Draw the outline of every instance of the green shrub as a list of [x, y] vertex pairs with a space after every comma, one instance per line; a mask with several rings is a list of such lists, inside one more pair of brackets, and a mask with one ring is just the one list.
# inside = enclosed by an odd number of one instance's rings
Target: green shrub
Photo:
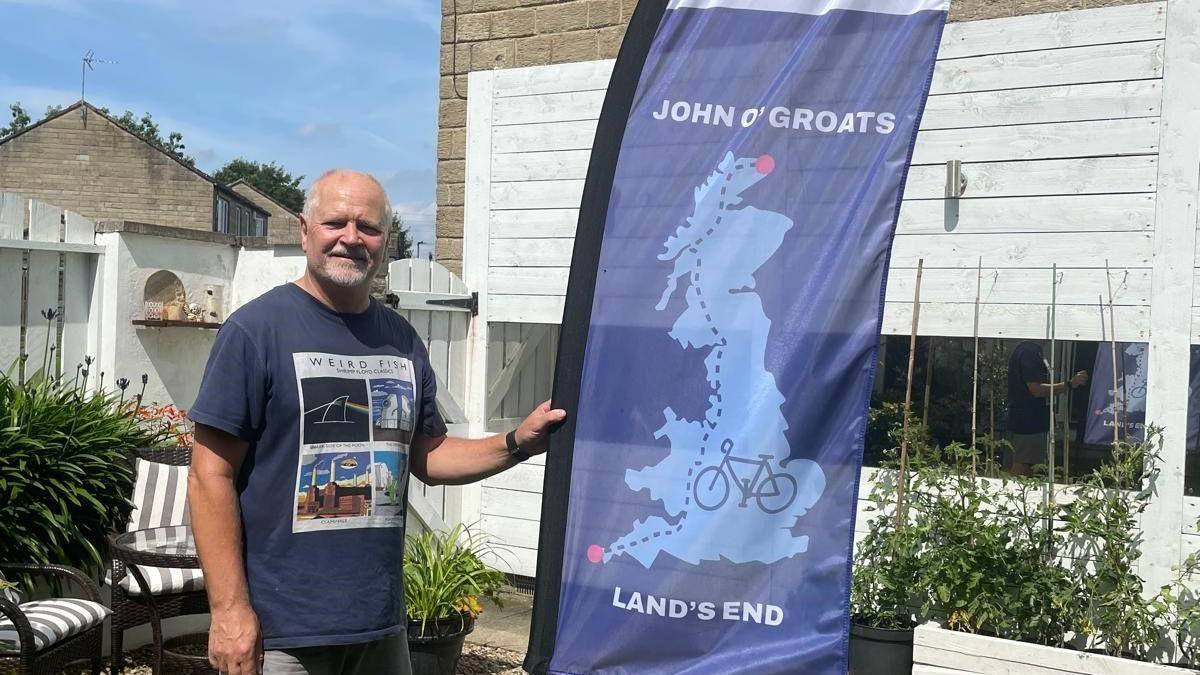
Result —
[[124, 457], [130, 449], [155, 445], [159, 435], [142, 429], [134, 418], [123, 411], [116, 396], [90, 393], [73, 381], [44, 377], [40, 372], [22, 383], [0, 374], [0, 560], [29, 563], [62, 563], [96, 572], [104, 566], [102, 551], [107, 534], [122, 529], [131, 507], [129, 500], [133, 477]]
[[427, 622], [447, 618], [469, 616], [474, 619], [482, 610], [479, 598], [487, 598], [500, 605], [498, 592], [506, 581], [505, 574], [486, 565], [479, 556], [492, 548], [459, 524], [448, 533], [429, 531], [408, 538], [403, 566], [405, 604], [409, 619], [421, 622], [423, 633]]
[[1075, 576], [1081, 580], [1082, 609], [1076, 630], [1101, 645], [1107, 654], [1117, 656], [1129, 653], [1143, 658], [1159, 640], [1165, 619], [1161, 597], [1148, 601], [1144, 597], [1144, 583], [1137, 570], [1141, 553], [1138, 524], [1152, 498], [1161, 444], [1161, 428], [1149, 427], [1144, 442], [1121, 442], [1113, 444], [1111, 458], [1079, 482], [1076, 499], [1064, 508], [1064, 532], [1071, 537]]

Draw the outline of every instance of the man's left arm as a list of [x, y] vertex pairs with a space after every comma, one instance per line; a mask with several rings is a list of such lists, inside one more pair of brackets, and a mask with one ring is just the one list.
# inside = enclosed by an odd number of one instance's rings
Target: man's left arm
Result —
[[[457, 485], [478, 481], [507, 469], [521, 461], [510, 452], [505, 434], [478, 439], [467, 439], [444, 436], [432, 437], [418, 433], [414, 438], [410, 453], [411, 472], [424, 483], [432, 485], [444, 484]], [[516, 444], [524, 454], [533, 455], [544, 453], [548, 448], [551, 427], [566, 418], [565, 410], [551, 408], [547, 400], [533, 410], [513, 432]]]

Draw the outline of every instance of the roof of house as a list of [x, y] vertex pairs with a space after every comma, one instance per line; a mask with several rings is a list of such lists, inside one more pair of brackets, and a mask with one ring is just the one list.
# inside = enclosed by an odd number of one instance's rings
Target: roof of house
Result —
[[283, 204], [262, 190], [258, 188], [244, 179], [239, 179], [231, 183], [226, 184], [225, 187], [231, 190], [236, 186], [241, 185], [247, 187], [271, 202], [291, 215], [298, 217], [300, 213]]
[[69, 106], [34, 123], [15, 133], [0, 139], [0, 145], [7, 143], [67, 114], [83, 107], [89, 111], [107, 120], [120, 130], [146, 144], [158, 152], [170, 158], [182, 166], [218, 188], [224, 187], [211, 176], [199, 169], [183, 161], [178, 157], [164, 150], [145, 137], [127, 129], [117, 122], [117, 120], [84, 100], [79, 100]]

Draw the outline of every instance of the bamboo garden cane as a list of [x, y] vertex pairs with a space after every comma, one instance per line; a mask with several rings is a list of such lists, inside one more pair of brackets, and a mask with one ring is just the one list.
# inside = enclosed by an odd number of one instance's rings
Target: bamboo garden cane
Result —
[[977, 427], [977, 412], [979, 365], [979, 325], [982, 267], [982, 259], [980, 255], [977, 266], [977, 287], [974, 305], [973, 340], [973, 363], [972, 386], [971, 417], [971, 443], [972, 473], [973, 477], [977, 475], [977, 449], [976, 445]]
[[[1056, 354], [1056, 296], [1058, 281], [1057, 263], [1052, 265], [1052, 278], [1051, 299], [1049, 311], [1050, 356], [1048, 374], [1048, 404], [1049, 424], [1047, 449], [1048, 469], [1048, 474], [1046, 486], [1046, 497], [1047, 505], [1052, 511], [1055, 501], [1054, 489], [1055, 471], [1055, 431], [1056, 425], [1054, 416], [1056, 399], [1054, 388], [1054, 382], [1056, 370], [1055, 358]], [[1048, 526], [1053, 526], [1051, 521]]]
[[907, 374], [905, 400], [903, 411], [902, 433], [899, 472], [897, 477], [896, 513], [897, 529], [902, 529], [905, 521], [904, 508], [904, 488], [906, 480], [908, 457], [909, 419], [911, 404], [917, 333], [919, 321], [921, 284], [923, 273], [923, 258], [918, 260], [912, 313], [913, 313]]
[[[1113, 298], [1109, 266], [1109, 262], [1106, 258], [1105, 263], [1106, 279], [1108, 290], [1109, 327], [1110, 350], [1113, 384], [1112, 396], [1113, 406], [1113, 441], [1114, 445], [1119, 442], [1121, 421], [1117, 402], [1119, 387], [1118, 382], [1117, 359], [1117, 344], [1115, 338], [1115, 313], [1113, 305]], [[1124, 400], [1120, 406], [1124, 408]]]

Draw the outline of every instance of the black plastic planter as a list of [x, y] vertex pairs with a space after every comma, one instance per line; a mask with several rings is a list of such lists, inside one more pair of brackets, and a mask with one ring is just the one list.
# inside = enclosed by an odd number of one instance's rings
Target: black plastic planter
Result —
[[408, 642], [413, 675], [454, 675], [461, 655], [466, 635], [473, 630], [474, 621], [470, 616], [464, 615], [425, 622], [423, 633], [421, 622], [410, 619], [408, 625]]
[[849, 671], [851, 675], [912, 675], [914, 629], [898, 630], [876, 628], [852, 622], [850, 632], [850, 646]]

